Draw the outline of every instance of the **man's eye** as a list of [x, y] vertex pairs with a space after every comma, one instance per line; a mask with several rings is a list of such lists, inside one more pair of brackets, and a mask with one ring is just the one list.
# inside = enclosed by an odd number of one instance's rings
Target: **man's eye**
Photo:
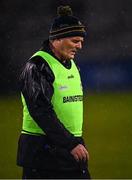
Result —
[[73, 43], [78, 43], [78, 41], [73, 41]]

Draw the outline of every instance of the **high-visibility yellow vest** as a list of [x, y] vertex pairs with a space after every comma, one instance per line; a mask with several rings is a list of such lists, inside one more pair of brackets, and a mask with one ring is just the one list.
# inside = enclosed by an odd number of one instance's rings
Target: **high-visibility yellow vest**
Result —
[[[63, 124], [66, 128], [68, 130], [77, 137], [82, 136], [82, 132], [83, 114], [83, 93], [82, 88], [79, 71], [78, 70], [73, 60], [71, 60], [71, 68], [69, 69], [65, 68], [59, 61], [52, 56], [46, 52], [42, 51], [37, 51], [32, 57], [36, 56], [40, 56], [47, 62], [51, 69], [55, 77], [55, 79], [53, 83], [54, 91], [51, 102], [53, 106], [54, 110], [57, 115], [58, 118]], [[44, 132], [37, 124], [30, 115], [24, 98], [22, 94], [23, 110], [23, 129], [22, 133], [31, 132], [29, 133], [45, 134]], [[44, 119], [45, 121], [45, 116]]]

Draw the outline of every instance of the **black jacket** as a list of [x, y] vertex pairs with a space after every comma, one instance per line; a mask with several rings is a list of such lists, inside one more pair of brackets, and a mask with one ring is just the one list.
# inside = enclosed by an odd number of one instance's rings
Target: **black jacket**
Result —
[[[82, 138], [77, 138], [66, 129], [63, 124], [59, 121], [51, 103], [51, 99], [54, 92], [53, 85], [54, 79], [54, 75], [47, 62], [43, 60], [39, 55], [28, 60], [25, 65], [22, 71], [20, 78], [20, 88], [23, 95], [26, 101], [27, 106], [30, 114], [39, 126], [43, 129], [47, 136], [36, 134], [31, 134], [29, 135], [25, 134], [21, 134], [19, 140], [18, 147], [17, 164], [21, 166], [28, 167], [37, 167], [47, 169], [56, 168], [60, 168], [64, 169], [68, 168], [77, 168], [78, 165], [70, 153], [73, 148], [80, 143], [84, 144]], [[54, 56], [49, 46], [49, 42], [45, 41], [41, 49], [49, 53]], [[66, 61], [63, 65], [67, 68], [71, 67], [70, 61]]]

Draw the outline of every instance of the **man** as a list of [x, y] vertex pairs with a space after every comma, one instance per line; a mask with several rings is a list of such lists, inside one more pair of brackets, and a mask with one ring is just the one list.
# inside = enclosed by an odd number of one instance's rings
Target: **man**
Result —
[[17, 164], [23, 167], [23, 179], [32, 178], [82, 178], [90, 178], [87, 161], [88, 161], [89, 155], [82, 138], [83, 108], [83, 96], [81, 82], [79, 73], [74, 61], [73, 60], [76, 52], [82, 48], [82, 44], [86, 33], [83, 25], [76, 17], [72, 16], [72, 12], [70, 6], [60, 6], [58, 10], [59, 17], [55, 18], [51, 26], [49, 36], [49, 40], [43, 42], [43, 46], [40, 51], [36, 52], [27, 62], [21, 75], [21, 84], [22, 100], [24, 108], [23, 109], [23, 123], [22, 132], [20, 136], [18, 147]]

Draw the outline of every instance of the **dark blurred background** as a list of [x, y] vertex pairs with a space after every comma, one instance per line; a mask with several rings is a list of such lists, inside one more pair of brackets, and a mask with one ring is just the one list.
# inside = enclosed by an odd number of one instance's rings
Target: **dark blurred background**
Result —
[[79, 16], [82, 21], [87, 25], [88, 35], [85, 41], [84, 50], [80, 52], [78, 59], [81, 67], [82, 77], [85, 89], [87, 88], [96, 90], [127, 89], [132, 89], [132, 74], [131, 70], [132, 64], [132, 0], [86, 0], [76, 0], [56, 1], [50, 0], [46, 1], [40, 0], [39, 1], [35, 0], [0, 0], [0, 33], [1, 37], [0, 46], [0, 78], [1, 84], [0, 93], [10, 92], [11, 93], [17, 91], [18, 87], [17, 76], [18, 78], [19, 71], [22, 65], [33, 53], [39, 49], [43, 40], [47, 38], [51, 22], [56, 15], [56, 8], [60, 5], [71, 5], [75, 16]]
[[85, 131], [84, 137], [89, 149], [91, 157], [90, 164], [90, 170], [93, 178], [132, 178], [132, 174], [131, 170], [132, 164], [132, 148], [131, 141], [132, 133], [131, 129], [132, 125], [132, 65], [132, 0], [46, 0], [1, 0], [0, 3], [0, 86], [0, 139], [1, 148], [0, 155], [2, 157], [0, 161], [0, 178], [21, 178], [21, 172], [16, 165], [16, 159], [17, 143], [20, 132], [22, 120], [22, 107], [20, 99], [19, 85], [18, 81], [20, 72], [23, 65], [32, 55], [36, 51], [41, 47], [43, 40], [48, 38], [48, 34], [52, 20], [56, 17], [56, 10], [59, 5], [70, 5], [75, 16], [79, 17], [82, 22], [86, 25], [88, 33], [85, 41], [83, 50], [77, 55], [76, 60], [80, 67], [82, 80], [85, 93], [84, 103], [85, 105], [84, 117], [85, 123], [84, 127]]

